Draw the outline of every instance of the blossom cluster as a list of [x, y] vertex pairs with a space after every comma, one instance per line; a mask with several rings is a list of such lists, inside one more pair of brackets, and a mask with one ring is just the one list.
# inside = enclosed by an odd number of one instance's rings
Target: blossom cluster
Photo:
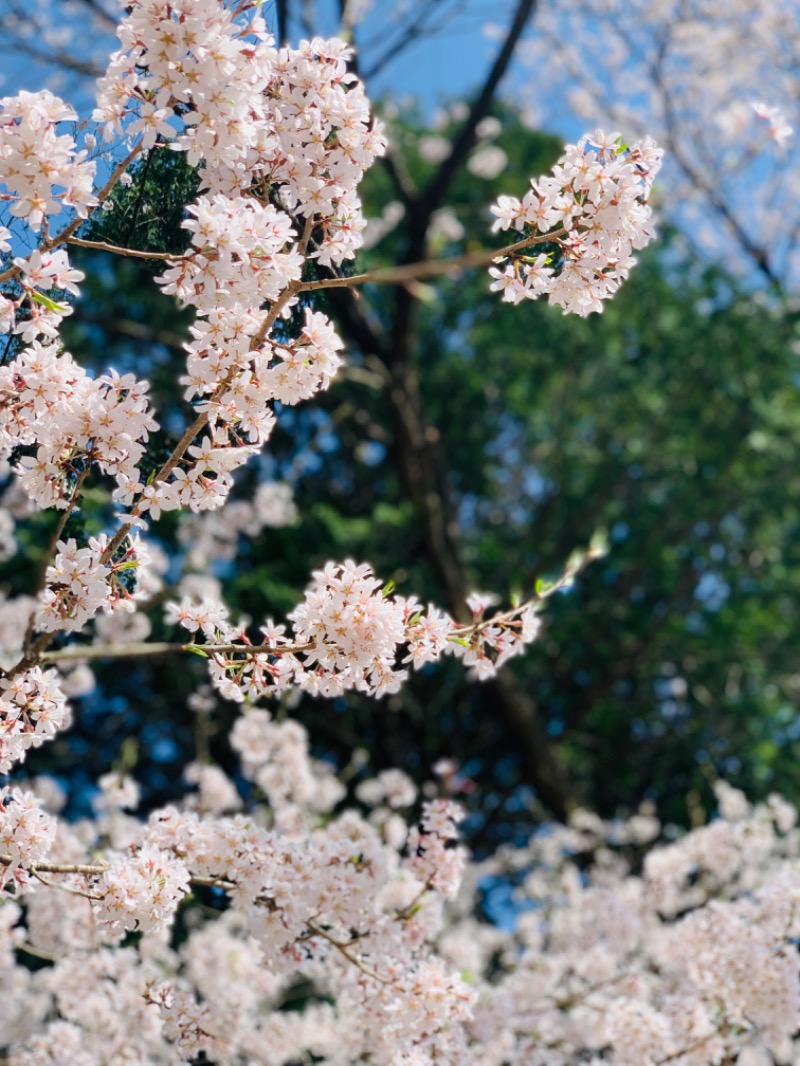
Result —
[[533, 602], [484, 620], [484, 613], [492, 598], [472, 596], [473, 622], [465, 626], [431, 604], [426, 612], [416, 599], [394, 596], [368, 565], [348, 560], [342, 564], [331, 562], [315, 573], [303, 601], [288, 616], [293, 625], [291, 640], [284, 627], [269, 619], [260, 629], [262, 642], [254, 648], [241, 625], [230, 624], [228, 610], [222, 602], [206, 595], [198, 600], [190, 596], [166, 604], [166, 619], [205, 639], [196, 646], [208, 656], [211, 681], [225, 698], [240, 702], [266, 695], [278, 695], [292, 684], [312, 694], [333, 697], [353, 689], [378, 697], [397, 691], [407, 676], [404, 662], [420, 667], [449, 653], [463, 660], [481, 680], [491, 678], [509, 658], [520, 654], [538, 635], [540, 624]]
[[782, 146], [792, 135], [794, 131], [788, 122], [785, 115], [780, 107], [771, 107], [761, 102], [753, 102], [751, 106], [757, 118], [763, 122], [767, 123], [768, 135], [778, 146]]
[[119, 486], [126, 486], [137, 472], [150, 432], [157, 427], [147, 401], [148, 384], [128, 375], [121, 376], [114, 371], [93, 379], [58, 343], [44, 344], [35, 339], [10, 365], [0, 367], [0, 457], [21, 446], [36, 445], [35, 455], [21, 455], [15, 462], [21, 482], [37, 507], [67, 508], [71, 504], [78, 480], [83, 480], [93, 462], [104, 473], [114, 476]]
[[87, 548], [78, 548], [75, 539], [58, 543], [54, 564], [48, 567], [41, 606], [36, 620], [37, 628], [45, 632], [57, 630], [74, 631], [82, 629], [98, 610], [109, 603], [109, 579], [112, 570], [102, 562], [104, 544], [92, 537]]
[[[57, 337], [60, 324], [72, 311], [71, 305], [65, 301], [58, 302], [47, 295], [48, 290], [78, 295], [77, 283], [84, 279], [84, 273], [71, 266], [67, 252], [63, 249], [53, 250], [36, 249], [27, 257], [14, 258], [16, 294], [0, 296], [0, 333], [14, 332], [28, 343], [42, 337], [52, 340]], [[10, 243], [3, 240], [0, 231], [0, 248], [11, 249]]]
[[269, 803], [277, 826], [288, 827], [295, 823], [299, 815], [307, 811], [327, 813], [344, 797], [345, 791], [328, 762], [312, 759], [308, 746], [308, 735], [300, 725], [292, 720], [277, 722], [264, 709], [254, 709], [237, 718], [231, 733], [231, 746], [240, 758], [243, 775], [261, 791]]
[[184, 152], [192, 166], [203, 162], [202, 180], [207, 193], [190, 206], [185, 227], [191, 231], [191, 250], [166, 270], [160, 280], [164, 292], [195, 306], [200, 316], [189, 345], [186, 398], [207, 414], [211, 432], [203, 444], [191, 446], [185, 460], [149, 486], [131, 479], [123, 498], [128, 504], [138, 497], [135, 515], [189, 507], [194, 511], [220, 507], [230, 490], [230, 474], [267, 440], [274, 423], [271, 403], [293, 404], [326, 387], [338, 367], [341, 344], [324, 314], [309, 311], [299, 337], [276, 344], [263, 335], [264, 303], [285, 315], [297, 301], [289, 286], [299, 284], [306, 256], [328, 265], [351, 257], [360, 245], [363, 222], [356, 188], [365, 170], [386, 146], [379, 125], [372, 117], [361, 83], [347, 71], [348, 48], [338, 40], [303, 42], [298, 49], [275, 50], [260, 14], [243, 21], [217, 0], [189, 4], [139, 3], [128, 5], [119, 30], [121, 45], [99, 87], [95, 117], [110, 138], [116, 131], [142, 135], [144, 147], [159, 139]]
[[4, 888], [10, 878], [14, 877], [16, 886], [20, 889], [29, 883], [28, 870], [32, 864], [47, 857], [56, 835], [56, 826], [50, 815], [42, 809], [41, 803], [33, 793], [16, 788], [7, 787], [0, 789], [0, 852], [8, 861], [0, 866], [0, 891]]
[[45, 671], [36, 666], [13, 677], [0, 679], [0, 774], [6, 774], [14, 762], [23, 761], [29, 748], [39, 746], [59, 729], [66, 727], [71, 720], [71, 713], [61, 686], [58, 672], [53, 669]]
[[183, 864], [161, 849], [145, 844], [129, 857], [119, 853], [112, 855], [98, 883], [99, 899], [94, 908], [95, 917], [108, 927], [105, 935], [110, 939], [116, 935], [121, 939], [126, 931], [133, 930], [144, 932], [156, 931], [171, 920], [182, 898], [189, 891], [189, 872]]
[[[777, 796], [753, 808], [741, 793], [722, 782], [718, 784], [719, 817], [672, 843], [649, 846], [661, 830], [657, 820], [644, 812], [624, 822], [606, 822], [582, 810], [566, 825], [534, 835], [526, 849], [511, 849], [488, 860], [476, 876], [512, 876], [521, 886], [517, 896], [522, 915], [511, 943], [496, 934], [477, 940], [473, 919], [464, 921], [460, 938], [454, 930], [444, 955], [481, 970], [501, 951], [500, 971], [469, 1025], [475, 1042], [470, 1064], [540, 1061], [560, 1066], [583, 1060], [620, 1066], [673, 1062], [686, 1066], [712, 1066], [721, 1062], [769, 1063], [795, 1061], [800, 1013], [800, 958], [796, 939], [800, 929], [797, 812]], [[643, 872], [633, 872], [644, 852]]]
[[[372, 1057], [376, 1063], [432, 1062], [464, 1043], [459, 1026], [468, 1019], [475, 992], [433, 951], [432, 942], [444, 919], [443, 901], [454, 893], [466, 855], [453, 846], [461, 811], [448, 800], [428, 802], [419, 827], [387, 839], [383, 806], [375, 805], [368, 818], [353, 809], [334, 812], [344, 793], [292, 797], [293, 818], [279, 817], [287, 802], [272, 788], [268, 804], [231, 817], [204, 816], [183, 805], [156, 810], [145, 823], [105, 805], [96, 822], [73, 826], [46, 814], [41, 824], [5, 812], [38, 808], [36, 800], [21, 794], [0, 811], [0, 863], [16, 872], [12, 894], [9, 880], [0, 927], [0, 971], [5, 979], [18, 969], [4, 948], [20, 913], [11, 900], [24, 897], [30, 948], [54, 957], [54, 965], [10, 984], [21, 995], [7, 1000], [3, 1042], [12, 1044], [12, 1062], [34, 1061], [41, 1048], [82, 1033], [86, 1048], [105, 1054], [99, 1042], [130, 1027], [126, 1047], [154, 1062], [188, 1061], [203, 1050], [214, 1061], [245, 1062], [254, 1046], [269, 1048], [270, 1061], [291, 1062], [305, 1042], [336, 1060], [328, 1025], [350, 1025], [349, 1054]], [[314, 771], [304, 736], [298, 736], [293, 768], [282, 764], [285, 751], [271, 744], [277, 725], [255, 710], [241, 741], [251, 768], [308, 779]], [[230, 905], [226, 913], [207, 921], [188, 921], [189, 937], [178, 951], [167, 945], [179, 905], [200, 918], [187, 894], [191, 882], [194, 891], [225, 892]], [[314, 983], [315, 993], [298, 1032], [279, 1005], [299, 977]], [[47, 906], [26, 879], [26, 869], [47, 855]], [[94, 1005], [89, 1012], [71, 995], [69, 977], [82, 958], [84, 986]], [[136, 800], [131, 782], [106, 780], [107, 792], [128, 805]], [[317, 990], [337, 1005], [320, 1015], [314, 1004]], [[403, 775], [394, 770], [385, 781], [395, 792]], [[115, 1019], [104, 1015], [108, 994], [114, 996]], [[269, 1037], [281, 1033], [282, 1058]], [[112, 952], [129, 931], [140, 935]]]
[[17, 96], [0, 98], [0, 182], [8, 191], [7, 197], [12, 201], [11, 214], [26, 221], [34, 233], [40, 230], [47, 216], [57, 215], [65, 208], [73, 208], [80, 217], [86, 217], [90, 208], [97, 203], [94, 190], [95, 163], [86, 159], [86, 150], [77, 151], [74, 139], [69, 135], [56, 133], [58, 123], [76, 121], [78, 116], [74, 110], [47, 90], [35, 93], [21, 91]]
[[504, 301], [514, 303], [547, 295], [550, 302], [567, 311], [583, 315], [602, 310], [602, 301], [613, 296], [635, 262], [631, 252], [644, 247], [653, 238], [652, 213], [647, 201], [663, 152], [648, 138], [630, 148], [622, 143], [619, 133], [606, 134], [600, 129], [567, 148], [551, 174], [531, 181], [531, 188], [522, 199], [502, 195], [491, 209], [496, 216], [493, 230], [515, 230], [528, 236], [543, 235], [536, 243], [544, 245], [544, 249], [532, 257], [521, 252], [511, 255], [505, 267], [491, 267], [492, 290], [501, 292]]
[[[314, 1057], [328, 1066], [345, 1066], [367, 1056], [377, 1066], [428, 1066], [446, 1061], [466, 1066], [520, 1064], [627, 1066], [674, 1061], [684, 1066], [795, 1061], [800, 1013], [800, 886], [797, 811], [777, 796], [755, 807], [724, 782], [717, 785], [718, 815], [709, 824], [660, 844], [661, 825], [649, 810], [610, 822], [577, 810], [567, 825], [542, 826], [523, 847], [508, 847], [481, 862], [470, 862], [456, 838], [463, 812], [447, 798], [427, 801], [417, 822], [397, 813], [415, 802], [415, 790], [401, 770], [387, 770], [357, 787], [362, 810], [342, 806], [344, 789], [322, 801], [310, 784], [288, 796], [289, 779], [310, 782], [317, 773], [300, 726], [249, 710], [236, 728], [247, 777], [266, 786], [250, 796], [247, 812], [224, 816], [196, 812], [186, 803], [160, 809], [143, 821], [104, 804], [96, 821], [71, 824], [43, 810], [42, 801], [17, 789], [0, 796], [0, 861], [5, 890], [0, 916], [0, 970], [5, 986], [3, 1043], [12, 1066], [38, 1066], [58, 1051], [97, 1066], [113, 1044], [148, 1062], [190, 1062], [202, 1052], [214, 1062], [283, 1064]], [[481, 898], [497, 883], [516, 884], [512, 922], [501, 929], [481, 917]], [[107, 780], [106, 792], [128, 808], [137, 801], [132, 780]], [[17, 946], [49, 961], [32, 972], [19, 961]], [[203, 892], [228, 898], [225, 910], [200, 905]], [[186, 913], [180, 938], [170, 936], [179, 907]], [[29, 872], [46, 859], [45, 888]], [[291, 1003], [299, 981], [304, 981], [303, 1004]], [[281, 740], [283, 725], [291, 725], [290, 749]]]
[[408, 840], [411, 868], [422, 883], [437, 890], [447, 899], [454, 899], [461, 884], [467, 851], [457, 845], [458, 833], [457, 824], [463, 816], [463, 812], [459, 806], [451, 801], [438, 800], [424, 804], [419, 826], [412, 827]]
[[[232, 1066], [318, 1061], [337, 1066], [368, 1060], [378, 1066], [528, 1062], [534, 1038], [556, 1066], [566, 1038], [549, 1016], [540, 1041], [518, 985], [489, 960], [495, 949], [519, 959], [534, 996], [543, 984], [524, 947], [470, 926], [471, 966], [455, 961], [466, 949], [456, 900], [470, 868], [456, 828], [464, 812], [432, 787], [415, 822], [416, 788], [402, 771], [389, 769], [356, 784], [354, 807], [333, 767], [315, 758], [303, 727], [250, 705], [294, 686], [331, 697], [355, 690], [378, 696], [396, 691], [408, 673], [451, 653], [485, 679], [538, 636], [537, 603], [490, 615], [491, 596], [470, 596], [468, 624], [394, 593], [365, 565], [347, 561], [319, 569], [284, 627], [266, 619], [257, 646], [218, 596], [190, 596], [167, 604], [167, 619], [188, 629], [219, 693], [244, 705], [229, 740], [242, 765], [236, 780], [199, 759], [187, 769], [185, 800], [136, 818], [139, 786], [121, 771], [102, 776], [92, 818], [71, 822], [49, 811], [64, 799], [54, 782], [0, 791], [0, 1044], [10, 1066], [133, 1061], [173, 1065], [200, 1057]], [[94, 189], [94, 165], [57, 126], [78, 116], [46, 91], [0, 100], [0, 179], [14, 216], [42, 235], [38, 249], [14, 257], [10, 232], [0, 227], [0, 251], [10, 254], [0, 297], [0, 329], [12, 335], [14, 360], [0, 368], [0, 461], [10, 460], [33, 505], [60, 511], [39, 587], [0, 618], [22, 629], [0, 686], [0, 774], [70, 722], [67, 695], [88, 690], [85, 665], [62, 677], [38, 664], [109, 649], [47, 650], [51, 636], [94, 629], [97, 641], [149, 635], [149, 620], [132, 608], [153, 592], [170, 562], [153, 563], [132, 528], [181, 508], [196, 513], [220, 509], [232, 488], [234, 472], [266, 443], [279, 406], [297, 404], [327, 387], [340, 365], [342, 344], [326, 315], [299, 300], [363, 244], [358, 182], [386, 145], [343, 41], [316, 39], [277, 50], [256, 3], [219, 0], [121, 0], [120, 45], [98, 87], [94, 118], [107, 138], [129, 141], [114, 178], [142, 151], [181, 151], [199, 175], [201, 194], [186, 210], [187, 251], [182, 256], [149, 251], [168, 262], [158, 284], [195, 310], [183, 387], [193, 420], [159, 470], [144, 469], [149, 435], [157, 429], [144, 382], [114, 372], [92, 377], [60, 345], [58, 329], [83, 278], [63, 248], [113, 185]], [[498, 226], [541, 238], [543, 258], [509, 265], [526, 296], [542, 285], [564, 309], [585, 313], [611, 294], [649, 234], [646, 198], [660, 155], [648, 142], [630, 150], [599, 136], [582, 142], [521, 202], [500, 204]], [[698, 926], [695, 970], [700, 1029], [734, 1050], [730, 1032], [750, 1025], [772, 1047], [779, 1048], [794, 1001], [785, 989], [796, 955], [768, 915], [782, 913], [783, 896], [769, 913], [733, 913], [762, 963], [770, 952], [785, 951], [763, 1005], [734, 958], [723, 974], [725, 1017], [708, 1005], [716, 930]], [[92, 472], [114, 479], [113, 499], [128, 510], [116, 532], [79, 540], [66, 526]], [[631, 979], [651, 1031], [662, 1031], [676, 1011], [655, 981], [642, 978], [632, 959], [595, 955], [594, 979], [620, 968]], [[613, 1047], [621, 1066], [635, 1027], [618, 1001], [595, 1053]], [[579, 964], [571, 954], [544, 991], [559, 996]], [[552, 908], [583, 887], [572, 867]], [[648, 896], [653, 914], [670, 921], [665, 891]], [[624, 871], [620, 898], [644, 896]], [[44, 963], [34, 971], [19, 962], [26, 951]], [[658, 943], [647, 960], [648, 977], [662, 958]], [[749, 886], [751, 907], [760, 907], [760, 882]], [[254, 528], [258, 507], [232, 529]], [[517, 294], [509, 276], [502, 284], [506, 299]], [[300, 987], [302, 1010], [288, 1009]], [[768, 858], [778, 867], [774, 832]]]

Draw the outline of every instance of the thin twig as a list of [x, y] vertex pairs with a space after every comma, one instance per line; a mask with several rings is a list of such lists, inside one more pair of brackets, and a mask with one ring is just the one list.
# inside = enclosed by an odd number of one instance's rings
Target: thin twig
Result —
[[55, 963], [59, 961], [57, 957], [49, 953], [43, 951], [24, 941], [14, 943], [14, 948], [32, 956], [50, 962]]
[[365, 964], [348, 949], [353, 942], [345, 943], [338, 940], [311, 920], [307, 920], [306, 925], [312, 934], [323, 938], [339, 951], [347, 960], [367, 976], [385, 985], [393, 985], [393, 981], [380, 975]]
[[284, 645], [274, 646], [269, 644], [253, 645], [242, 643], [216, 644], [195, 644], [191, 643], [147, 642], [133, 643], [126, 644], [73, 645], [56, 651], [44, 652], [40, 655], [41, 662], [62, 662], [91, 660], [109, 658], [139, 658], [187, 653], [196, 655], [201, 652], [203, 656], [244, 654], [250, 656], [266, 654], [293, 654], [310, 650], [314, 646], [310, 644]]
[[548, 234], [530, 236], [500, 249], [482, 249], [456, 256], [413, 263], [395, 267], [379, 269], [350, 277], [337, 277], [302, 283], [297, 291], [308, 292], [331, 288], [351, 287], [368, 283], [381, 284], [401, 284], [418, 279], [438, 276], [465, 269], [488, 265], [536, 245], [557, 241], [568, 233], [563, 227]]
[[36, 868], [31, 868], [30, 871], [33, 876], [45, 886], [50, 887], [93, 901], [101, 901], [105, 896], [88, 892], [71, 885], [51, 880], [45, 877]]
[[156, 251], [146, 251], [131, 249], [101, 241], [95, 241], [72, 236], [67, 239], [67, 243], [80, 247], [112, 253], [117, 255], [147, 259], [153, 259], [174, 261], [185, 259], [186, 255]]
[[[104, 865], [71, 864], [40, 862], [35, 862], [24, 868], [32, 872], [39, 871], [47, 873], [74, 874], [85, 876], [101, 876], [108, 868]], [[0, 865], [9, 867], [19, 865], [9, 855], [0, 855]]]
[[[112, 173], [109, 179], [97, 195], [98, 205], [89, 212], [89, 216], [101, 206], [123, 173], [142, 149], [142, 141], [140, 138], [128, 154], [117, 166]], [[87, 219], [77, 215], [59, 234], [42, 241], [41, 249], [48, 251], [68, 241]], [[22, 273], [22, 269], [17, 266], [12, 266], [0, 274], [0, 283], [19, 277]]]

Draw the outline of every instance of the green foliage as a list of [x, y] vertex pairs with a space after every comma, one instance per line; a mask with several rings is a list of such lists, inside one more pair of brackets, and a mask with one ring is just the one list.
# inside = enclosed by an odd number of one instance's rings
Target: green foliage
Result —
[[129, 170], [131, 181], [128, 185], [117, 184], [110, 197], [110, 207], [97, 219], [93, 218], [89, 226], [91, 238], [134, 250], [182, 254], [189, 245], [189, 232], [181, 227], [186, 207], [196, 196], [199, 184], [199, 173], [187, 164], [185, 154], [157, 145], [133, 163]]

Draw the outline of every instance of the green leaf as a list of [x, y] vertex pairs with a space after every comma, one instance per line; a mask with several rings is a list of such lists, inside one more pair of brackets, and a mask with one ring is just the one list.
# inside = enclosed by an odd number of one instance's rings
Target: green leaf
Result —
[[184, 651], [202, 658], [206, 659], [210, 658], [209, 653], [199, 646], [195, 645], [184, 645]]
[[602, 558], [608, 555], [610, 549], [610, 545], [607, 530], [603, 528], [598, 528], [593, 534], [590, 540], [589, 547], [589, 555], [593, 558]]
[[44, 306], [53, 313], [64, 315], [69, 309], [69, 305], [64, 303], [58, 303], [38, 290], [31, 290], [29, 293], [31, 299]]

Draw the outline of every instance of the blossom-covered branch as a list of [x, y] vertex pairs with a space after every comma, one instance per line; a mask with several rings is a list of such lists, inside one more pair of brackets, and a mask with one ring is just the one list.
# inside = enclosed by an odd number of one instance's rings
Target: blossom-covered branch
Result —
[[[317, 266], [336, 274], [360, 250], [364, 226], [358, 184], [387, 144], [342, 40], [316, 38], [276, 49], [257, 0], [124, 0], [117, 49], [98, 83], [93, 130], [62, 131], [78, 114], [47, 90], [0, 99], [0, 188], [13, 220], [1, 230], [0, 331], [9, 336], [9, 361], [0, 366], [0, 457], [9, 461], [33, 508], [56, 511], [39, 587], [20, 602], [20, 640], [0, 679], [0, 774], [4, 775], [71, 722], [69, 662], [178, 653], [202, 655], [217, 693], [242, 705], [229, 736], [249, 798], [219, 767], [199, 761], [186, 769], [192, 791], [180, 802], [135, 818], [139, 786], [121, 770], [97, 782], [94, 819], [76, 823], [58, 817], [58, 786], [39, 780], [0, 788], [0, 977], [9, 991], [2, 1030], [15, 1066], [40, 1066], [56, 1060], [90, 1066], [116, 1061], [258, 1063], [371, 1061], [378, 1066], [490, 1063], [494, 1054], [529, 1062], [525, 1046], [500, 1040], [491, 1053], [471, 1020], [487, 988], [448, 955], [445, 910], [454, 902], [468, 859], [457, 838], [463, 811], [435, 783], [415, 816], [416, 788], [402, 771], [389, 769], [347, 791], [329, 764], [314, 759], [303, 727], [252, 705], [293, 688], [334, 698], [355, 690], [378, 696], [396, 691], [409, 672], [451, 653], [483, 679], [523, 652], [539, 632], [539, 606], [570, 583], [601, 546], [568, 560], [563, 576], [518, 606], [493, 614], [494, 595], [470, 595], [468, 623], [392, 591], [365, 564], [329, 562], [318, 571], [284, 627], [265, 619], [255, 642], [219, 597], [188, 595], [166, 602], [167, 621], [192, 632], [191, 642], [148, 642], [143, 610], [158, 583], [158, 543], [147, 544], [147, 527], [168, 512], [212, 513], [227, 504], [236, 471], [266, 447], [280, 409], [310, 400], [329, 386], [342, 362], [343, 343], [313, 294], [330, 286], [404, 282], [508, 260], [493, 276], [507, 299], [546, 293], [566, 310], [585, 314], [611, 295], [651, 233], [647, 196], [660, 156], [650, 142], [627, 149], [616, 136], [584, 138], [522, 201], [500, 200], [496, 227], [522, 234], [505, 248], [341, 278], [316, 279]], [[161, 292], [194, 310], [179, 390], [187, 409], [170, 448], [151, 441], [161, 431], [146, 382], [129, 373], [92, 374], [62, 345], [58, 331], [85, 279], [68, 258], [72, 246], [162, 261]], [[82, 227], [112, 200], [135, 158], [144, 152], [181, 152], [199, 184], [182, 217], [188, 248], [176, 256], [94, 240]], [[305, 1037], [288, 1032], [297, 1018], [280, 1009], [299, 979], [309, 984]], [[89, 536], [74, 521], [91, 487], [110, 505]], [[97, 184], [97, 138], [110, 144], [111, 177]], [[18, 964], [15, 949], [40, 953], [47, 970], [31, 973]], [[87, 1002], [105, 1029], [101, 1045], [87, 1038]], [[129, 644], [103, 639], [121, 619], [130, 619]]]

